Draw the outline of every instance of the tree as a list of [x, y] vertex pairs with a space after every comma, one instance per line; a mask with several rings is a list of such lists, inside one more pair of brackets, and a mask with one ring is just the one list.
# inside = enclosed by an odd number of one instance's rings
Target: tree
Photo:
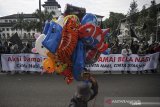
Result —
[[[153, 35], [157, 34], [156, 33], [157, 19], [157, 9], [155, 0], [152, 0], [151, 2], [151, 6], [149, 7], [149, 11], [148, 16], [145, 23], [146, 23], [147, 27], [146, 31], [149, 36], [152, 34]], [[155, 39], [154, 37], [153, 39]]]
[[152, 2], [151, 0], [151, 5], [149, 11], [149, 17], [154, 19], [157, 18], [157, 9], [155, 0], [153, 0]]
[[110, 12], [110, 15], [108, 19], [107, 17], [103, 23], [103, 28], [110, 28], [112, 33], [114, 31], [117, 29], [117, 28], [121, 19], [125, 18], [125, 15], [121, 13], [118, 13]]
[[22, 31], [25, 27], [25, 25], [24, 14], [22, 12], [21, 14], [17, 14], [17, 21], [13, 26], [12, 28], [17, 30], [17, 29], [21, 30], [21, 34], [22, 36]]
[[31, 20], [33, 21], [25, 21], [24, 24], [25, 25], [24, 30], [28, 31], [28, 32], [32, 30], [36, 30], [37, 28], [37, 24], [36, 26], [37, 22], [36, 20]]
[[[146, 17], [148, 16], [148, 12], [145, 5], [143, 5], [142, 8], [141, 12], [139, 12], [138, 21], [137, 19], [136, 25], [142, 28], [144, 25], [146, 21]], [[140, 30], [142, 29], [138, 29]], [[142, 31], [140, 31], [140, 32], [141, 32]]]
[[155, 35], [156, 29], [157, 19], [156, 21], [157, 17], [157, 12], [156, 8], [157, 9], [155, 0], [154, 0], [152, 1], [151, 2], [151, 6], [147, 9], [145, 8], [145, 4], [142, 9], [142, 10], [139, 15], [138, 22], [137, 20], [137, 25], [142, 27], [142, 29], [139, 29], [142, 35], [146, 35], [146, 40], [149, 40], [150, 38], [151, 33], [153, 35]]
[[136, 0], [135, 2], [134, 0], [130, 3], [130, 8], [128, 13], [129, 19], [130, 24], [136, 25], [135, 24], [138, 18], [138, 7], [137, 9], [138, 5]]
[[143, 5], [142, 8], [141, 12], [141, 16], [145, 18], [146, 17], [148, 16], [148, 12], [145, 5]]
[[46, 10], [45, 10], [41, 12], [41, 11], [37, 9], [33, 14], [34, 15], [38, 18], [38, 20], [34, 25], [34, 26], [37, 30], [38, 31], [42, 32], [42, 30], [46, 20], [50, 20], [54, 17], [52, 16], [56, 14], [55, 13], [54, 11], [50, 12], [49, 12]]

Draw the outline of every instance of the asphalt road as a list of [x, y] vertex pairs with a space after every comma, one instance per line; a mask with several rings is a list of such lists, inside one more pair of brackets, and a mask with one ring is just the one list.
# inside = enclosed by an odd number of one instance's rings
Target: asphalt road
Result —
[[[63, 77], [56, 75], [50, 75], [28, 74], [18, 74], [12, 75], [0, 74], [0, 107], [67, 107], [70, 100], [74, 94], [78, 82], [74, 81], [72, 84], [68, 85], [64, 82]], [[99, 75], [94, 76], [97, 78], [99, 85], [99, 92], [98, 96], [94, 100], [89, 103], [89, 107], [93, 107], [92, 105], [96, 105], [94, 107], [104, 107], [104, 99], [107, 97], [160, 97], [160, 74], [143, 74], [139, 75], [135, 74], [110, 74], [112, 75], [107, 74], [103, 75]]]

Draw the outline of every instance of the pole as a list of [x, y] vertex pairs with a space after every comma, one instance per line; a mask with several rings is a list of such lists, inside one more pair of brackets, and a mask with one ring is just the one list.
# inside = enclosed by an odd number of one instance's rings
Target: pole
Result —
[[[158, 18], [157, 18], [157, 26], [156, 26], [157, 28], [156, 28], [156, 42], [158, 42], [158, 28], [159, 28], [159, 24], [158, 24]], [[158, 17], [158, 16], [157, 16]]]
[[41, 0], [39, 0], [39, 10], [41, 13]]

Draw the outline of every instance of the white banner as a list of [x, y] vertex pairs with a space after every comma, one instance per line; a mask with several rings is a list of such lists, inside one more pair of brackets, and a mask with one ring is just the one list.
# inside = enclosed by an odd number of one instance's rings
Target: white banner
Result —
[[92, 71], [141, 71], [146, 70], [157, 69], [159, 54], [160, 53], [155, 53], [153, 54], [148, 54], [143, 56], [139, 56], [135, 54], [130, 55], [128, 56], [124, 56], [121, 54], [117, 54], [103, 55], [103, 54], [101, 55], [96, 63], [85, 66]]
[[43, 70], [42, 63], [45, 58], [45, 57], [42, 56], [38, 54], [2, 54], [1, 56], [2, 66], [2, 70], [5, 71], [34, 71], [41, 72]]
[[[133, 54], [129, 56], [124, 56], [120, 54], [101, 55], [96, 63], [85, 66], [92, 71], [140, 71], [144, 70], [157, 69], [159, 54], [160, 53], [153, 53], [155, 54], [150, 54], [143, 56], [139, 56], [135, 54]], [[2, 70], [5, 71], [35, 71], [40, 72], [43, 70], [42, 63], [45, 58], [45, 57], [42, 56], [38, 54], [2, 54], [1, 56], [2, 66]]]

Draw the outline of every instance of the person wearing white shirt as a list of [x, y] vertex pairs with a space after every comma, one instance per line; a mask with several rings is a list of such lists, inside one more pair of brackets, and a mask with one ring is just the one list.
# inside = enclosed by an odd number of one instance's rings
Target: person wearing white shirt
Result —
[[[132, 54], [132, 52], [130, 48], [129, 49], [129, 45], [126, 45], [124, 49], [122, 49], [121, 54], [127, 57], [128, 56]], [[127, 73], [130, 73], [130, 71], [127, 71]], [[121, 72], [124, 73], [124, 71]]]
[[121, 54], [125, 56], [127, 56], [131, 54], [132, 54], [132, 52], [130, 48], [129, 49], [129, 45], [126, 45], [124, 49], [122, 49]]

